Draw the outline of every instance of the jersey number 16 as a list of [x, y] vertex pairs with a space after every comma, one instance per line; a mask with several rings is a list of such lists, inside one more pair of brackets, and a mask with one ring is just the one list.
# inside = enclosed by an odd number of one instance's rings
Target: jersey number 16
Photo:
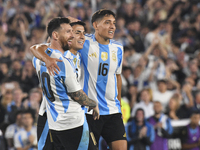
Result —
[[108, 64], [106, 63], [100, 63], [99, 68], [98, 75], [99, 75], [103, 74], [101, 75], [106, 76], [108, 73], [108, 67], [107, 69]]

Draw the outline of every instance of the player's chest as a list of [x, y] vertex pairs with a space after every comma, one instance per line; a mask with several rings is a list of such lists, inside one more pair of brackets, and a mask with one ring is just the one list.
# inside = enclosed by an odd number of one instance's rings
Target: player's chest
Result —
[[117, 50], [117, 48], [107, 49], [102, 49], [97, 48], [89, 50], [88, 55], [88, 63], [89, 65], [94, 67], [95, 68], [103, 69], [103, 68], [107, 69], [105, 68], [109, 69], [109, 73], [111, 71], [116, 71], [116, 70], [118, 66], [118, 61], [119, 59], [117, 53], [118, 48]]

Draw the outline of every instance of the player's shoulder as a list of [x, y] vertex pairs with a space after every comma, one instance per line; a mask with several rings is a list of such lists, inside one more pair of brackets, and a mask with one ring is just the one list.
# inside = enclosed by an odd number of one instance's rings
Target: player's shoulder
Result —
[[53, 58], [57, 58], [62, 60], [63, 58], [63, 54], [58, 50], [53, 49], [49, 48], [44, 52], [47, 54], [47, 55]]
[[85, 36], [87, 38], [92, 38], [94, 34], [92, 34], [86, 33]]
[[122, 42], [121, 44], [120, 42], [113, 39], [111, 39], [110, 42], [112, 45], [123, 48]]
[[94, 38], [94, 34], [90, 34], [86, 33], [85, 36], [85, 40], [88, 41], [92, 41]]
[[112, 40], [111, 38], [110, 43], [112, 47], [113, 48], [118, 50], [118, 52], [122, 53], [123, 51], [123, 45], [119, 42], [113, 39]]
[[59, 67], [62, 73], [65, 73], [62, 75], [65, 75], [67, 69], [68, 71], [67, 70], [68, 73], [72, 71], [69, 71], [72, 69], [74, 73], [75, 70], [74, 65], [72, 59], [71, 59], [64, 57], [63, 56], [62, 62], [57, 62], [58, 67]]

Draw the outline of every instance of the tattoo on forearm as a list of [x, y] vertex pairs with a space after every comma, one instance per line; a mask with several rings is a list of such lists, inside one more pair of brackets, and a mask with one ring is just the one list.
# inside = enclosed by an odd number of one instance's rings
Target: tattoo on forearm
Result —
[[68, 93], [68, 94], [72, 99], [76, 101], [81, 105], [92, 107], [96, 107], [96, 102], [88, 98], [88, 96], [82, 91], [84, 90], [79, 90], [79, 91], [71, 93]]

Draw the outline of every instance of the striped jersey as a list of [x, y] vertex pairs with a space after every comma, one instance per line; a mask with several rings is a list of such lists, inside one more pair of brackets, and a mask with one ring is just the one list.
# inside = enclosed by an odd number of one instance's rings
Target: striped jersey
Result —
[[78, 51], [76, 55], [75, 55], [68, 50], [69, 51], [65, 51], [64, 54], [64, 56], [69, 59], [72, 60], [73, 63], [75, 67], [76, 72], [77, 80], [80, 81], [81, 67], [80, 69], [81, 63], [80, 53]]
[[111, 39], [109, 45], [104, 45], [97, 42], [94, 34], [86, 34], [85, 37], [86, 39], [84, 44], [83, 49], [79, 50], [79, 51], [81, 55], [81, 62], [82, 60], [81, 67], [82, 67], [81, 72], [80, 82], [83, 87], [83, 91], [87, 94], [89, 98], [94, 100], [99, 103], [98, 104], [100, 113], [100, 115], [107, 115], [117, 113], [121, 113], [120, 104], [119, 100], [117, 98], [118, 93], [117, 91], [117, 87], [116, 74], [121, 74], [122, 66], [123, 50], [123, 46], [119, 43]]
[[34, 57], [33, 60], [33, 64], [36, 69], [37, 72], [42, 86], [43, 92], [43, 103], [46, 103], [46, 108], [44, 106], [43, 111], [41, 110], [40, 114], [44, 113], [45, 109], [46, 109], [48, 121], [49, 127], [49, 129], [58, 130], [56, 131], [66, 130], [78, 127], [84, 124], [84, 110], [82, 110], [81, 105], [75, 101], [70, 98], [67, 94], [68, 93], [79, 91], [81, 87], [77, 80], [76, 75], [76, 71], [73, 62], [69, 59], [63, 56], [63, 55], [60, 51], [47, 48], [46, 52], [50, 57], [55, 58], [62, 60], [62, 62], [56, 62], [59, 67], [61, 71], [57, 74], [54, 76], [50, 76], [48, 71], [45, 65], [45, 63]]
[[22, 129], [15, 134], [14, 137], [14, 147], [17, 148], [24, 148], [30, 144], [29, 142], [29, 138], [31, 135], [34, 136], [34, 140], [33, 145], [35, 146], [28, 149], [29, 150], [37, 150], [37, 146], [36, 148], [37, 142], [37, 130], [35, 126], [33, 126], [30, 131], [26, 131], [25, 129]]
[[[71, 60], [73, 63], [75, 67], [77, 80], [80, 81], [80, 76], [81, 70], [80, 65], [81, 63], [80, 54], [78, 51], [76, 55], [75, 55], [68, 50], [69, 51], [65, 51], [63, 55], [65, 55], [63, 56]], [[39, 115], [40, 115], [42, 116], [46, 110], [46, 105], [45, 101], [42, 101], [41, 106], [40, 104]]]

